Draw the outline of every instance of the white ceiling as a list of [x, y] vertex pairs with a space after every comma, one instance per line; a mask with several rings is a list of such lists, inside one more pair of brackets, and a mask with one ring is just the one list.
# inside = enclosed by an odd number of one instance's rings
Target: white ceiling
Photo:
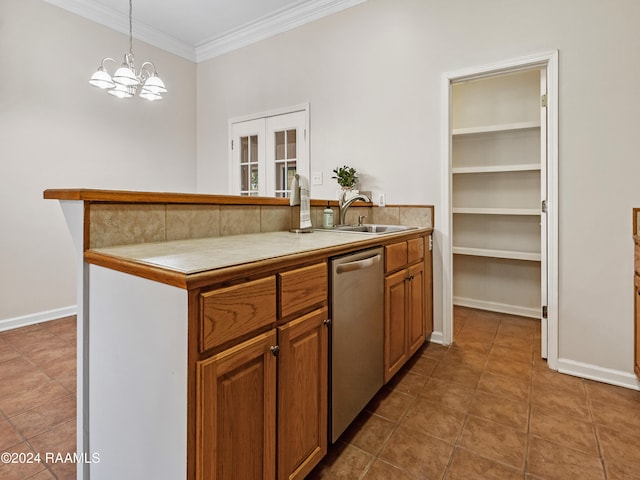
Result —
[[[358, 4], [367, 0], [133, 0], [133, 37], [191, 60], [199, 62], [255, 42]], [[44, 0], [52, 4], [126, 34], [129, 30], [128, 18], [129, 0]]]

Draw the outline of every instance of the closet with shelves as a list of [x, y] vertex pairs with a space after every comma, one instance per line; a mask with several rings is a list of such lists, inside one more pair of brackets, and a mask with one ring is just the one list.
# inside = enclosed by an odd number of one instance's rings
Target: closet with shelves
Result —
[[533, 68], [452, 83], [452, 164], [451, 168], [452, 202], [453, 304], [540, 318], [544, 243], [541, 232], [541, 200], [545, 198], [545, 117], [542, 96], [545, 90], [545, 69]]

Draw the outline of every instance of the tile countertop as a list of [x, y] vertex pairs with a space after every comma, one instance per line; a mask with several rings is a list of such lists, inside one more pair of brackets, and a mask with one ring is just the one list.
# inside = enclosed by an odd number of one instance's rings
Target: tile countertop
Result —
[[93, 252], [137, 263], [156, 267], [187, 275], [264, 260], [326, 248], [350, 245], [357, 246], [360, 242], [364, 243], [363, 248], [368, 248], [372, 240], [383, 242], [387, 239], [412, 233], [430, 231], [430, 228], [418, 228], [406, 231], [377, 235], [361, 233], [340, 233], [325, 231], [299, 234], [287, 232], [273, 232], [184, 240], [118, 246], [92, 249]]

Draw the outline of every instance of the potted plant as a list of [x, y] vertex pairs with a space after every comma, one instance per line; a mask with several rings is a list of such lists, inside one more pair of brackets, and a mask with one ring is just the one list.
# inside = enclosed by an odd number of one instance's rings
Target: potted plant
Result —
[[353, 189], [356, 184], [358, 179], [356, 170], [352, 167], [346, 166], [341, 167], [336, 167], [332, 172], [336, 174], [332, 178], [336, 179], [338, 184], [344, 189]]

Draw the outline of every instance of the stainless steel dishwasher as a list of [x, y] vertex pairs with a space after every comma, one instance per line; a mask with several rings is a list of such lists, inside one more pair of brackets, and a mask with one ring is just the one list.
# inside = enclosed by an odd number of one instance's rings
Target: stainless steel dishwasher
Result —
[[331, 266], [331, 364], [331, 427], [330, 436], [332, 444], [336, 440], [375, 394], [383, 386], [383, 334], [384, 330], [383, 317], [383, 250], [381, 247], [362, 251], [331, 259]]

